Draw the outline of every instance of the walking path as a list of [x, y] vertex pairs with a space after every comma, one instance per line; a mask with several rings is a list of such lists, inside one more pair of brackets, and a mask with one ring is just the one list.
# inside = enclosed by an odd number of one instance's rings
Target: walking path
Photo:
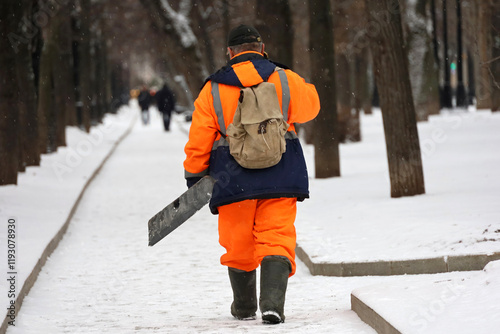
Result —
[[[356, 298], [372, 294], [373, 290], [361, 290], [367, 286], [383, 286], [382, 292], [395, 285], [424, 286], [438, 282], [472, 280], [479, 272], [408, 276], [326, 277], [311, 275], [307, 267], [299, 260], [297, 273], [289, 282], [286, 309], [287, 320], [285, 324], [271, 327], [262, 325], [260, 321], [239, 322], [230, 317], [229, 308], [232, 298], [226, 270], [218, 261], [223, 251], [217, 241], [217, 220], [206, 207], [172, 234], [153, 247], [147, 247], [147, 220], [185, 189], [182, 165], [182, 149], [186, 140], [184, 129], [174, 121], [170, 134], [163, 132], [160, 117], [153, 112], [152, 123], [149, 127], [136, 122], [131, 132], [117, 148], [87, 189], [62, 240], [43, 268], [30, 293], [25, 297], [21, 311], [17, 316], [15, 326], [9, 326], [8, 333], [243, 333], [296, 333], [376, 333], [373, 329], [364, 323], [351, 309], [351, 292], [356, 289]], [[377, 314], [369, 316], [375, 320]]]

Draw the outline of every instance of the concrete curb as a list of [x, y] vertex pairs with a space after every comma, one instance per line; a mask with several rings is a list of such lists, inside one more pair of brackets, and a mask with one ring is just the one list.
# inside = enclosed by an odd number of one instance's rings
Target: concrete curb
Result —
[[443, 273], [457, 271], [469, 271], [482, 270], [488, 262], [500, 259], [500, 252], [489, 254], [466, 255], [460, 256], [450, 256], [422, 259], [394, 261], [386, 261], [342, 263], [316, 263], [312, 261], [307, 253], [297, 244], [296, 250], [296, 254], [299, 259], [305, 263], [312, 275], [335, 276], [340, 277], [363, 276], [384, 276], [414, 274], [428, 274]]
[[[307, 253], [297, 244], [296, 251], [296, 255], [309, 269], [312, 275], [335, 276], [340, 277], [363, 276], [381, 276], [415, 274], [428, 274], [443, 273], [457, 271], [469, 271], [482, 270], [488, 262], [500, 259], [500, 253], [471, 255], [442, 257], [422, 259], [395, 261], [382, 261], [350, 263], [316, 263], [312, 261]], [[363, 321], [374, 329], [380, 334], [402, 334], [398, 330], [379, 314], [351, 293], [351, 308], [359, 317]]]
[[402, 334], [400, 332], [376, 312], [371, 308], [364, 303], [358, 298], [351, 294], [351, 308], [359, 317], [363, 321], [376, 330], [377, 333], [382, 334]]
[[[138, 118], [134, 116], [134, 119], [131, 123], [128, 128], [113, 145], [113, 146], [105, 157], [89, 178], [83, 187], [78, 197], [73, 205], [69, 214], [61, 228], [48, 244], [31, 272], [28, 276], [19, 292], [15, 302], [16, 304], [16, 316], [21, 308], [24, 299], [34, 285], [41, 270], [45, 264], [48, 258], [56, 248], [66, 232], [84, 194], [88, 187], [101, 170], [102, 168], [115, 151], [118, 146], [131, 132]], [[0, 329], [0, 333], [5, 333], [7, 329], [9, 319], [6, 315]]]

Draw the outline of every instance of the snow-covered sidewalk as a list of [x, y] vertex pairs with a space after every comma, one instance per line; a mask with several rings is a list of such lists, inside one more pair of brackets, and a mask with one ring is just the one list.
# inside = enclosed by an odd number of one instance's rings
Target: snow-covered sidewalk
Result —
[[[305, 265], [298, 260], [297, 274], [289, 281], [286, 309], [287, 322], [278, 326], [265, 326], [259, 321], [240, 322], [232, 318], [229, 311], [232, 296], [226, 269], [218, 263], [223, 251], [217, 241], [217, 220], [206, 207], [172, 234], [153, 247], [147, 247], [147, 220], [185, 190], [182, 166], [186, 124], [175, 117], [171, 132], [164, 133], [159, 115], [152, 109], [152, 123], [149, 127], [136, 122], [131, 132], [117, 148], [85, 192], [63, 239], [44, 267], [8, 333], [242, 333], [246, 332], [259, 333], [376, 333], [351, 310], [351, 292], [361, 299], [373, 293], [390, 294], [390, 287], [418, 287], [423, 300], [393, 298], [394, 303], [378, 304], [380, 298], [366, 299], [374, 309], [391, 313], [396, 320], [406, 319], [406, 314], [398, 312], [403, 304], [426, 308], [436, 297], [435, 282], [471, 282], [483, 272], [459, 272], [431, 275], [344, 277], [312, 276]], [[299, 243], [315, 261], [359, 261], [423, 258], [433, 254], [446, 254], [446, 250], [488, 252], [498, 250], [499, 211], [492, 202], [499, 200], [498, 167], [499, 115], [475, 113], [438, 118], [419, 125], [421, 139], [430, 149], [424, 152], [427, 195], [404, 199], [390, 200], [380, 114], [363, 117], [363, 143], [341, 146], [343, 177], [333, 180], [311, 180], [312, 199], [300, 204], [297, 224]], [[49, 236], [57, 231], [56, 227], [42, 233], [46, 226], [36, 223], [42, 219], [52, 220], [51, 212], [58, 212], [61, 225], [71, 209], [69, 195], [54, 191], [46, 196], [57, 194], [55, 203], [46, 203], [41, 210], [33, 209], [30, 198], [32, 184], [44, 181], [43, 189], [54, 189], [52, 174], [19, 185], [16, 191], [23, 194], [16, 200], [7, 201], [14, 188], [0, 187], [1, 213], [7, 218], [14, 215], [19, 222], [19, 240], [34, 235], [18, 245], [19, 262], [27, 272], [46, 245], [46, 238], [36, 238], [37, 233]], [[444, 304], [443, 311], [432, 316], [443, 323], [461, 320], [461, 313], [474, 303], [465, 302], [453, 309]], [[490, 312], [484, 312], [484, 317], [476, 322], [495, 324]], [[432, 223], [419, 230], [419, 217]], [[95, 159], [93, 153], [83, 158], [81, 165]], [[474, 286], [474, 291], [485, 291], [483, 282]], [[132, 103], [131, 114], [138, 115], [139, 111]], [[311, 161], [311, 147], [305, 146], [305, 151]], [[443, 156], [454, 168], [442, 163]], [[42, 173], [43, 168], [26, 173]], [[64, 176], [82, 178], [68, 172]], [[486, 241], [476, 240], [480, 233]], [[493, 305], [491, 310], [498, 311], [498, 305]], [[2, 280], [2, 291], [8, 290]], [[6, 234], [0, 234], [3, 244]]]
[[117, 149], [87, 190], [65, 236], [43, 269], [30, 294], [26, 297], [15, 327], [9, 327], [8, 333], [173, 333], [298, 332], [320, 332], [325, 330], [347, 333], [373, 333], [372, 329], [361, 321], [349, 308], [349, 293], [352, 288], [340, 281], [333, 281], [325, 277], [312, 277], [304, 266], [300, 265], [299, 272], [290, 282], [287, 309], [288, 320], [284, 325], [272, 328], [262, 325], [260, 321], [240, 322], [231, 317], [229, 310], [232, 296], [226, 269], [218, 263], [222, 250], [218, 244], [217, 219], [205, 208], [172, 234], [153, 247], [147, 247], [147, 220], [185, 189], [182, 165], [185, 135], [174, 122], [171, 133], [163, 133], [159, 117], [153, 113], [153, 125], [146, 127], [137, 122], [132, 132]]
[[1, 254], [4, 260], [3, 271], [9, 280], [2, 279], [0, 284], [2, 309], [10, 314], [17, 309], [36, 278], [48, 255], [54, 250], [67, 227], [83, 193], [101, 167], [130, 130], [138, 114], [135, 107], [123, 106], [116, 115], [108, 114], [100, 125], [92, 128], [89, 134], [81, 131], [75, 127], [66, 128], [67, 146], [59, 148], [56, 153], [42, 155], [40, 167], [28, 167], [26, 172], [19, 174], [18, 185], [0, 186], [0, 217], [3, 227], [0, 231]]

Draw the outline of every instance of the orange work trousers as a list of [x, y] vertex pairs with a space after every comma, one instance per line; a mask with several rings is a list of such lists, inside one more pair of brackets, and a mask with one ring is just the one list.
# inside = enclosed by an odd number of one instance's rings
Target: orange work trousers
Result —
[[296, 198], [278, 198], [276, 199], [264, 199], [246, 200], [218, 207], [219, 215], [219, 243], [226, 249], [226, 253], [221, 258], [221, 264], [230, 267], [246, 271], [251, 271], [257, 268], [265, 256], [276, 255], [288, 257], [292, 266], [291, 276], [295, 273], [296, 267], [295, 259], [296, 233], [294, 224], [296, 216]]

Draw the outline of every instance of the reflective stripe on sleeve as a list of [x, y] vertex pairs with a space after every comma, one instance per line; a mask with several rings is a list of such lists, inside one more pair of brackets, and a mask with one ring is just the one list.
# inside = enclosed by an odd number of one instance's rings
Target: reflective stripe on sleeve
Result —
[[218, 121], [221, 133], [225, 136], [226, 134], [226, 130], [223, 112], [221, 102], [219, 90], [219, 84], [215, 82], [211, 82], [212, 93], [214, 104], [214, 108]]
[[203, 171], [198, 173], [191, 173], [186, 170], [185, 171], [185, 178], [197, 177], [201, 177], [205, 176], [209, 174], [208, 168]]
[[288, 122], [288, 111], [290, 100], [290, 89], [288, 84], [288, 80], [285, 72], [283, 69], [279, 68], [277, 71], [279, 75], [280, 80], [282, 89], [282, 105], [283, 117], [286, 122]]

